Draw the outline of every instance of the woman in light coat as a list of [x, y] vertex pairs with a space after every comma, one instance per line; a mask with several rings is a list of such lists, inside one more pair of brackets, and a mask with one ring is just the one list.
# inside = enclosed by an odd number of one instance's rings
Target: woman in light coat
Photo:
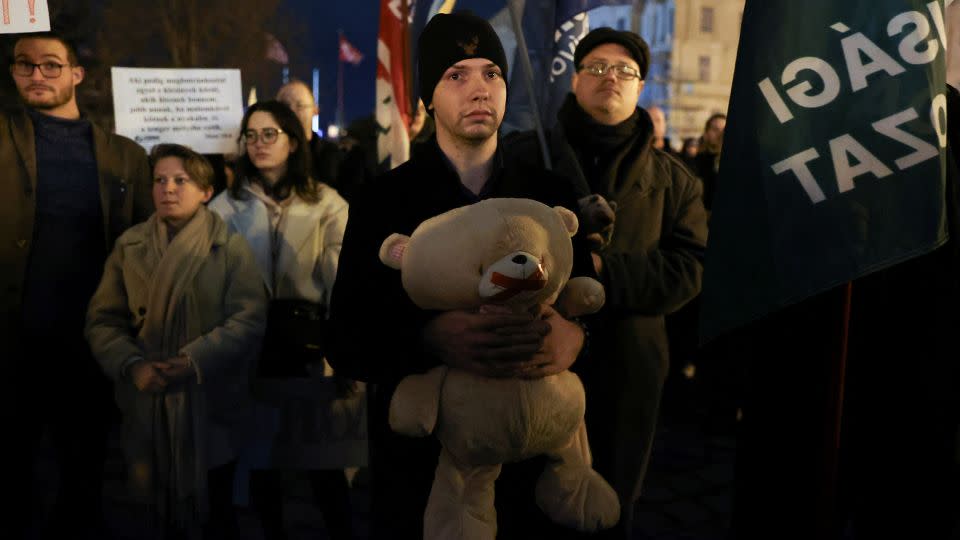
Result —
[[[244, 235], [253, 249], [264, 282], [274, 300], [302, 300], [326, 308], [335, 278], [347, 213], [347, 202], [332, 188], [309, 176], [308, 147], [301, 123], [287, 105], [271, 100], [250, 106], [241, 123], [241, 154], [237, 165], [239, 181], [212, 201], [210, 208], [221, 215], [232, 230]], [[361, 385], [335, 377], [323, 360], [304, 366], [300, 377], [257, 380], [262, 439], [243, 464], [253, 469], [250, 485], [252, 503], [259, 513], [267, 540], [287, 538], [282, 523], [282, 479], [277, 468], [307, 470], [332, 539], [352, 538], [348, 485], [343, 468], [366, 465], [365, 401]], [[266, 349], [261, 359], [261, 373], [286, 360]]]
[[203, 207], [212, 194], [213, 169], [203, 157], [182, 145], [158, 145], [152, 150], [154, 214], [145, 222], [129, 229], [117, 240], [87, 312], [86, 335], [95, 358], [115, 384], [116, 399], [123, 416], [123, 441], [134, 499], [144, 503], [154, 518], [144, 522], [155, 538], [236, 538], [237, 526], [232, 504], [232, 485], [236, 461], [252, 411], [249, 393], [250, 351], [258, 350], [265, 326], [266, 294], [251, 251], [242, 236], [230, 232], [221, 218]]

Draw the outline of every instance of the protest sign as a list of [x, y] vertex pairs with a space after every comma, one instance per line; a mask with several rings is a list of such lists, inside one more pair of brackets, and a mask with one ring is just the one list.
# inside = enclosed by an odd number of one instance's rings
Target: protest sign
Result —
[[189, 146], [198, 152], [207, 154], [236, 152], [243, 107], [240, 71], [235, 69], [150, 69], [113, 67], [112, 72], [113, 93], [116, 131], [136, 141], [149, 151], [154, 145], [162, 143], [176, 143]]
[[50, 31], [49, 11], [46, 0], [0, 0], [0, 33], [25, 33], [45, 31]]

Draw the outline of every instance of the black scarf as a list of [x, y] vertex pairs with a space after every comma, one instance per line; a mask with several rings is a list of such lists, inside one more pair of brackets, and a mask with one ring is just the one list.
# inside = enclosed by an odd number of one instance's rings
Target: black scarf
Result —
[[291, 194], [293, 190], [286, 177], [285, 177], [272, 185], [264, 179], [258, 178], [256, 181], [261, 187], [263, 191], [268, 197], [272, 198], [275, 202], [280, 203], [287, 199]]
[[620, 156], [627, 146], [632, 146], [639, 140], [648, 140], [653, 131], [649, 118], [642, 117], [639, 108], [628, 118], [621, 123], [611, 126], [598, 123], [578, 104], [574, 93], [569, 93], [558, 113], [558, 119], [563, 128], [567, 139], [577, 156], [579, 162], [592, 191], [608, 197], [620, 183], [617, 178], [608, 178], [610, 171], [619, 169]]

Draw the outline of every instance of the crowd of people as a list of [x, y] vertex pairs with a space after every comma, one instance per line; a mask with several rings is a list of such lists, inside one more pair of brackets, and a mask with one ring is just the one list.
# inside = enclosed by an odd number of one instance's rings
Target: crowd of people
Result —
[[[30, 538], [33, 522], [34, 455], [47, 428], [60, 471], [56, 504], [42, 527], [47, 538], [110, 538], [100, 499], [107, 437], [118, 416], [131, 503], [143, 511], [141, 538], [238, 538], [236, 503], [250, 501], [269, 540], [288, 538], [282, 515], [285, 477], [307, 477], [331, 538], [353, 539], [350, 479], [357, 468], [368, 468], [371, 484], [371, 533], [374, 538], [424, 538], [424, 516], [441, 448], [436, 438], [406, 438], [389, 428], [389, 402], [400, 379], [444, 364], [486, 377], [544, 377], [571, 369], [584, 383], [592, 465], [615, 490], [622, 509], [617, 526], [603, 531], [574, 531], [551, 522], [537, 505], [534, 486], [547, 458], [504, 464], [494, 495], [497, 538], [630, 538], [651, 454], [673, 349], [684, 351], [684, 362], [743, 356], [742, 365], [790, 376], [771, 353], [786, 344], [791, 367], [818, 353], [810, 343], [796, 343], [802, 326], [823, 322], [816, 309], [760, 324], [700, 356], [694, 325], [726, 119], [720, 112], [707, 119], [702, 137], [671, 145], [664, 110], [637, 106], [650, 65], [650, 49], [638, 34], [607, 28], [594, 29], [577, 44], [572, 89], [545, 138], [553, 166], [548, 170], [535, 132], [499, 134], [506, 104], [508, 65], [501, 42], [487, 21], [467, 13], [437, 14], [420, 34], [417, 63], [422, 107], [410, 134], [414, 145], [409, 162], [379, 175], [361, 140], [355, 152], [324, 139], [309, 128], [317, 105], [306, 84], [292, 80], [273, 99], [250, 106], [242, 118], [238, 156], [225, 174], [187, 146], [159, 144], [148, 155], [130, 140], [104, 131], [81, 115], [74, 90], [85, 76], [72, 44], [56, 33], [24, 34], [15, 41], [9, 68], [21, 101], [0, 113], [0, 163], [7, 174], [1, 183], [3, 336], [10, 349], [2, 389], [9, 491], [18, 494], [3, 507], [0, 538]], [[523, 197], [581, 212], [600, 197], [610, 208], [609, 220], [594, 239], [574, 237], [574, 275], [597, 278], [606, 290], [606, 303], [599, 313], [573, 321], [546, 304], [529, 313], [421, 310], [405, 294], [399, 274], [379, 260], [380, 243], [392, 233], [411, 234], [423, 220], [492, 197]], [[911, 510], [928, 525], [926, 539], [951, 533], [949, 505], [957, 501], [958, 369], [932, 335], [929, 356], [942, 375], [917, 410], [923, 431], [889, 407], [882, 409], [931, 454], [921, 468], [870, 461], [877, 469], [854, 467], [858, 479], [882, 493], [869, 471], [913, 492]], [[759, 456], [764, 430], [782, 430], [764, 405], [783, 397], [752, 393], [743, 418], [758, 410], [741, 469], [733, 533], [738, 538], [765, 538], [763, 524], [801, 518], [771, 501], [796, 502], [776, 476], [798, 481], [797, 475], [757, 468], [781, 455], [799, 457], [798, 451]], [[858, 444], [873, 443], [883, 430], [863, 404], [880, 402], [876, 387], [856, 385]], [[864, 284], [864, 301], [882, 313], [909, 305], [880, 296], [885, 283]], [[850, 515], [874, 515], [862, 491], [846, 483]], [[951, 244], [937, 252], [929, 273], [960, 263]], [[925, 266], [911, 274], [876, 279], [924, 279]], [[894, 444], [918, 466], [921, 453]], [[857, 359], [877, 352], [861, 340]], [[957, 290], [956, 279], [938, 278], [935, 284]], [[218, 173], [228, 178], [222, 191], [215, 189]], [[668, 331], [668, 325], [690, 325], [686, 332]], [[790, 428], [804, 433], [799, 414]]]

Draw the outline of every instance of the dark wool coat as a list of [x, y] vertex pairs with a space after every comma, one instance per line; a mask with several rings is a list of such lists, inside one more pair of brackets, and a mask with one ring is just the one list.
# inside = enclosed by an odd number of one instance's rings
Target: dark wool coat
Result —
[[[606, 290], [606, 306], [588, 322], [591, 334], [589, 355], [572, 368], [582, 376], [587, 391], [587, 423], [596, 468], [616, 488], [625, 509], [631, 509], [639, 494], [653, 440], [661, 392], [668, 370], [669, 355], [664, 316], [680, 308], [699, 293], [703, 269], [702, 259], [707, 237], [707, 218], [702, 201], [702, 186], [677, 159], [651, 147], [652, 125], [648, 115], [641, 108], [637, 135], [614, 153], [601, 179], [587, 179], [561, 122], [546, 135], [554, 170], [565, 177], [582, 193], [590, 184], [610, 186], [610, 191], [600, 194], [617, 203], [615, 227], [611, 241], [599, 254], [603, 263], [600, 279]], [[541, 156], [535, 133], [530, 132], [513, 135], [505, 141], [506, 159], [540, 163]]]
[[[373, 538], [422, 538], [422, 521], [440, 448], [435, 438], [409, 438], [392, 433], [388, 424], [387, 411], [396, 383], [408, 374], [425, 372], [439, 363], [425, 352], [421, 340], [423, 326], [435, 314], [416, 307], [402, 288], [400, 272], [383, 265], [378, 256], [381, 244], [392, 233], [411, 234], [421, 221], [452, 209], [476, 202], [477, 198], [465, 190], [457, 175], [435, 142], [429, 142], [418, 156], [367, 185], [351, 203], [332, 300], [327, 358], [339, 374], [370, 383], [370, 457], [373, 482]], [[542, 469], [542, 462], [532, 461], [506, 466], [497, 483], [496, 499], [500, 538], [564, 537], [565, 532], [550, 524], [533, 502], [533, 484]], [[542, 169], [505, 166], [497, 157], [493, 174], [482, 197], [523, 197], [573, 209], [576, 200], [566, 181]], [[580, 249], [574, 268], [574, 275], [589, 275], [588, 253]]]
[[[4, 170], [0, 186], [0, 230], [4, 238], [0, 245], [0, 332], [4, 344], [11, 345], [17, 337], [25, 272], [33, 238], [36, 208], [37, 170], [34, 127], [30, 117], [21, 106], [0, 111], [0, 166]], [[151, 175], [146, 154], [140, 146], [124, 137], [108, 133], [92, 124], [93, 144], [99, 175], [105, 253], [109, 253], [115, 240], [130, 226], [145, 220], [153, 211]], [[76, 334], [81, 336], [82, 328], [76, 328]]]

